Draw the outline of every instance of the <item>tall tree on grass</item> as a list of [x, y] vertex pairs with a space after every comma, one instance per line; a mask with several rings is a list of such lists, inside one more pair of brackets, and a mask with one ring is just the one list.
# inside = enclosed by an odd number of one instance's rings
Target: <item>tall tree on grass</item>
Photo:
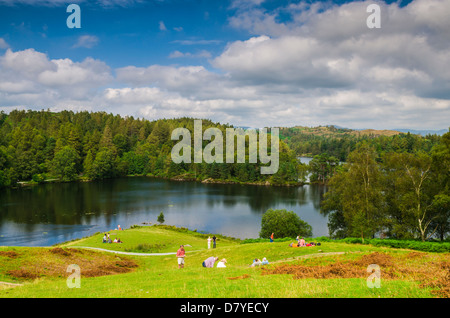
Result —
[[384, 220], [383, 214], [384, 210], [382, 191], [383, 177], [379, 167], [376, 161], [376, 154], [373, 148], [362, 142], [356, 150], [349, 154], [348, 161], [343, 167], [344, 168], [330, 179], [330, 191], [325, 194], [322, 205], [324, 213], [336, 213], [341, 215], [332, 219], [335, 221], [339, 220], [339, 224], [333, 224], [334, 228], [339, 229], [341, 236], [345, 231], [348, 236], [359, 236], [364, 240], [365, 237], [371, 237], [382, 227]]
[[403, 222], [410, 225], [412, 234], [419, 237], [423, 242], [433, 235], [434, 231], [430, 226], [435, 216], [432, 208], [433, 193], [431, 165], [432, 161], [431, 157], [422, 151], [416, 154], [406, 153], [391, 153], [385, 160], [386, 167], [390, 167], [386, 171], [388, 179], [394, 180], [394, 185], [393, 190], [397, 191], [397, 195], [392, 201], [398, 208], [401, 212], [403, 217]]
[[437, 226], [437, 234], [440, 239], [443, 240], [446, 234], [450, 232], [450, 130], [442, 136], [440, 143], [435, 145], [431, 152], [432, 162], [433, 183], [435, 183], [437, 187], [432, 205], [432, 210], [436, 213], [436, 217], [433, 221], [431, 226]]

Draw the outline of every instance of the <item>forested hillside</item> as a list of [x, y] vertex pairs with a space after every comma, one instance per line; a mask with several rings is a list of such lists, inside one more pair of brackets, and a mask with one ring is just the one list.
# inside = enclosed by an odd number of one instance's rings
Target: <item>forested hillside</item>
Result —
[[[171, 133], [175, 128], [182, 127], [194, 131], [194, 118], [162, 119], [153, 121], [98, 112], [81, 112], [63, 111], [56, 113], [48, 111], [30, 111], [14, 110], [8, 114], [0, 112], [0, 186], [13, 186], [21, 181], [43, 182], [47, 180], [66, 181], [103, 179], [129, 175], [146, 175], [180, 179], [213, 180], [232, 182], [280, 184], [297, 183], [299, 165], [294, 154], [284, 143], [280, 142], [279, 171], [273, 175], [264, 175], [260, 173], [260, 163], [223, 163], [205, 164], [207, 163], [175, 164], [171, 158], [171, 150], [178, 141], [171, 140]], [[208, 120], [202, 120], [203, 131], [210, 127], [219, 128], [225, 137], [225, 129], [232, 126], [212, 122]], [[203, 147], [209, 142], [204, 140]]]
[[280, 138], [284, 140], [290, 148], [299, 156], [313, 156], [326, 153], [327, 155], [332, 156], [343, 162], [347, 160], [348, 155], [355, 149], [358, 143], [365, 141], [374, 147], [379, 154], [387, 152], [399, 152], [406, 151], [411, 153], [420, 150], [428, 152], [440, 139], [440, 135], [431, 135], [423, 136], [388, 130], [365, 130], [361, 131], [342, 128], [337, 128], [333, 126], [320, 126], [318, 127], [298, 127], [280, 128]]

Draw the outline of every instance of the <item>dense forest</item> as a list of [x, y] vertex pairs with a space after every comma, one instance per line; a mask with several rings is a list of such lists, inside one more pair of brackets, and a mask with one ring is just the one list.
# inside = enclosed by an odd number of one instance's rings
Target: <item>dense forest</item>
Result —
[[[58, 181], [93, 180], [132, 175], [144, 175], [178, 179], [207, 180], [226, 182], [259, 183], [278, 185], [298, 184], [299, 172], [305, 170], [297, 160], [295, 154], [281, 141], [279, 148], [279, 171], [272, 175], [260, 174], [260, 163], [250, 163], [246, 158], [245, 163], [173, 163], [171, 156], [171, 150], [178, 141], [171, 139], [171, 132], [176, 128], [186, 128], [194, 132], [194, 118], [162, 119], [153, 121], [98, 112], [81, 112], [63, 111], [56, 113], [48, 111], [14, 110], [8, 114], [0, 112], [0, 186], [13, 186], [22, 181], [37, 183], [53, 180]], [[210, 127], [219, 128], [225, 136], [225, 129], [233, 126], [214, 123], [209, 120], [202, 120], [203, 131]], [[203, 147], [209, 142], [204, 140]]]
[[337, 238], [351, 237], [370, 238], [377, 236], [401, 239], [419, 239], [423, 241], [433, 238], [441, 240], [449, 238], [450, 230], [450, 131], [440, 138], [428, 152], [422, 149], [413, 150], [408, 147], [402, 150], [392, 151], [382, 151], [370, 141], [362, 141], [357, 146], [348, 156], [345, 164], [341, 165], [328, 181], [328, 191], [325, 193], [321, 208], [322, 212], [328, 215], [330, 236]]

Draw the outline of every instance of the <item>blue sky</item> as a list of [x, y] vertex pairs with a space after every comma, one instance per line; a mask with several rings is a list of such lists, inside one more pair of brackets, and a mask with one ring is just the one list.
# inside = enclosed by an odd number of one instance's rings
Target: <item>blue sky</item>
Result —
[[[174, 64], [174, 60], [168, 57], [175, 51], [192, 51], [193, 56], [204, 50], [218, 55], [229, 41], [248, 39], [248, 35], [227, 25], [227, 20], [235, 11], [231, 1], [209, 0], [175, 0], [161, 1], [117, 1], [115, 5], [105, 5], [98, 2], [70, 1], [45, 4], [33, 1], [11, 5], [3, 4], [0, 8], [0, 29], [4, 39], [17, 51], [32, 47], [38, 51], [47, 53], [53, 58], [70, 58], [75, 61], [80, 61], [89, 56], [103, 60], [113, 67], [118, 67], [130, 65], [143, 66], [156, 63], [161, 64]], [[76, 3], [80, 6], [82, 26], [80, 29], [69, 29], [66, 25], [66, 19], [71, 14], [66, 12], [67, 4]], [[89, 36], [96, 39], [94, 43], [88, 42], [84, 45], [74, 47], [80, 36]], [[206, 63], [201, 56], [194, 61], [198, 63]], [[176, 60], [178, 64], [189, 63], [185, 60]]]
[[[385, 1], [194, 0], [98, 0], [94, 1], [28, 0], [0, 0], [0, 110], [8, 111], [12, 109], [99, 110], [151, 119], [188, 116], [253, 127], [302, 125], [309, 126], [334, 124], [351, 128], [391, 129], [396, 128], [425, 129], [447, 129], [450, 112], [450, 70], [441, 66], [450, 62], [450, 4], [444, 0]], [[81, 9], [81, 29], [71, 29], [66, 26], [67, 5], [77, 3]], [[373, 2], [381, 8], [381, 29], [367, 28], [367, 6]]]

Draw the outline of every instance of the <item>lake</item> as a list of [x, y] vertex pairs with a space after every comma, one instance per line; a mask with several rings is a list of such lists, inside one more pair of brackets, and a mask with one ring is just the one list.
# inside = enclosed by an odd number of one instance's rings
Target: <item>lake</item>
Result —
[[269, 209], [283, 209], [293, 211], [312, 226], [314, 237], [328, 235], [327, 218], [319, 213], [319, 204], [327, 187], [320, 185], [307, 185], [300, 187], [272, 187], [248, 185], [222, 184], [204, 184], [199, 182], [175, 181], [145, 177], [130, 177], [91, 182], [51, 183], [15, 189], [0, 189], [0, 245], [23, 246], [48, 246], [70, 240], [85, 237], [97, 232], [113, 231], [119, 225], [124, 229], [145, 223], [156, 223], [161, 210], [166, 218], [164, 224], [187, 228], [201, 232], [220, 234], [244, 239], [259, 237], [262, 214]]

